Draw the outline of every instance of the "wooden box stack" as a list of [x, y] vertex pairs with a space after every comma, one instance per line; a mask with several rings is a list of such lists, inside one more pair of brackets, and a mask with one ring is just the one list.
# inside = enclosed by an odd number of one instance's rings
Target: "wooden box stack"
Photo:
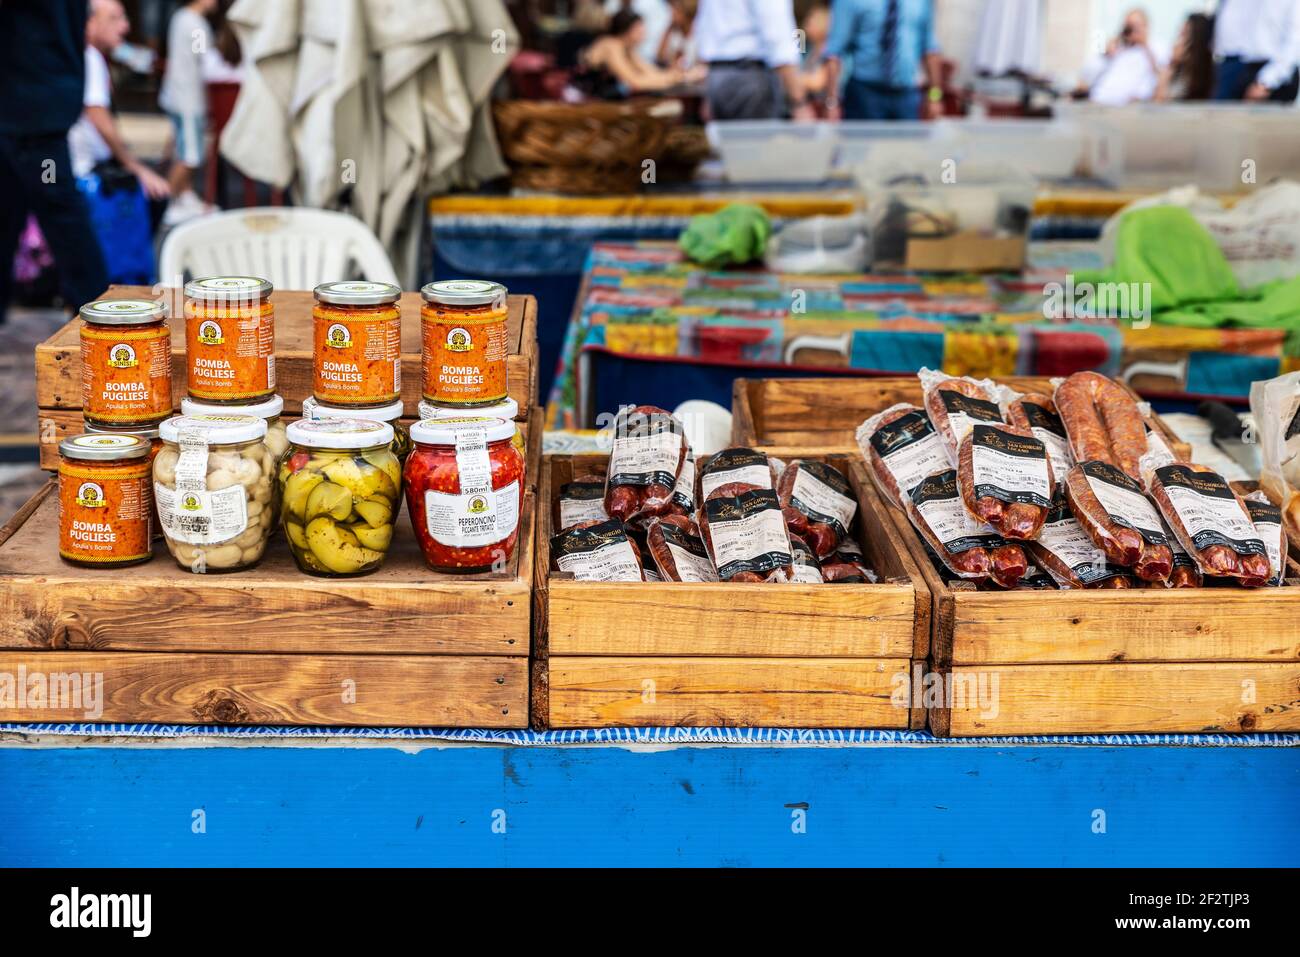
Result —
[[[528, 724], [528, 673], [534, 559], [535, 485], [540, 463], [541, 429], [536, 409], [536, 302], [530, 297], [510, 297], [509, 390], [520, 406], [529, 478], [516, 553], [504, 571], [470, 576], [441, 575], [427, 569], [407, 517], [400, 518], [383, 568], [354, 580], [315, 578], [299, 572], [282, 538], [273, 539], [262, 562], [252, 570], [199, 576], [179, 568], [159, 542], [147, 564], [117, 570], [81, 569], [59, 559], [56, 483], [49, 484], [0, 531], [0, 672], [53, 681], [73, 675], [102, 677], [103, 698], [97, 716], [82, 708], [52, 709], [46, 700], [0, 710], [0, 719], [14, 721], [522, 728]], [[56, 468], [58, 438], [81, 430], [79, 349], [75, 319], [37, 349], [38, 387], [44, 422], [43, 464]], [[286, 417], [295, 418], [311, 383], [311, 293], [277, 290], [277, 386], [286, 401]], [[419, 295], [403, 296], [403, 400], [414, 415], [420, 392]], [[172, 323], [177, 405], [185, 387], [183, 331]], [[148, 290], [116, 286], [110, 297], [147, 296]]]
[[[935, 697], [929, 710], [929, 725], [936, 735], [1072, 734], [1300, 730], [1300, 586], [1253, 590], [1224, 587], [1181, 590], [979, 591], [963, 581], [945, 585], [904, 513], [891, 507], [887, 515], [911, 554], [932, 599], [930, 664]], [[818, 451], [856, 449], [852, 431], [869, 416], [899, 402], [921, 403], [917, 379], [738, 380], [735, 393], [735, 443], [776, 446], [787, 455], [803, 445]], [[1007, 379], [1023, 392], [1050, 387], [1045, 380]], [[1181, 446], [1157, 418], [1150, 424]]]
[[533, 696], [534, 723], [543, 728], [582, 728], [620, 726], [756, 726], [810, 728], [920, 728], [924, 714], [911, 708], [904, 682], [928, 653], [930, 604], [916, 567], [862, 468], [846, 457], [828, 458], [849, 476], [859, 502], [859, 536], [869, 565], [881, 576], [877, 584], [780, 585], [717, 583], [591, 583], [549, 569], [553, 505], [559, 487], [581, 472], [604, 473], [606, 455], [547, 457], [539, 486]]

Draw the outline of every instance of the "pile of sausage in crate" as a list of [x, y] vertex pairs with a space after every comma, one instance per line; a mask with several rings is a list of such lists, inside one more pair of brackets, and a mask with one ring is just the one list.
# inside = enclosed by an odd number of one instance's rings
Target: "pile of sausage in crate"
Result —
[[553, 567], [586, 582], [684, 582], [861, 583], [876, 580], [851, 532], [858, 505], [849, 481], [836, 466], [817, 460], [778, 461], [755, 449], [732, 447], [696, 461], [679, 420], [660, 408], [642, 406], [621, 410], [613, 426], [611, 452], [605, 475], [581, 474], [561, 487], [553, 509], [556, 534], [550, 542]]
[[888, 501], [905, 511], [944, 578], [1003, 588], [1087, 588], [1196, 587], [1212, 583], [1257, 587], [1282, 584], [1287, 543], [1279, 509], [1258, 493], [1241, 496], [1216, 471], [1176, 458], [1159, 434], [1149, 430], [1141, 406], [1124, 387], [1094, 371], [1077, 373], [1056, 384], [1053, 394], [1022, 394], [990, 380], [956, 378], [922, 368], [923, 406], [895, 405], [862, 423], [856, 437], [875, 481]]

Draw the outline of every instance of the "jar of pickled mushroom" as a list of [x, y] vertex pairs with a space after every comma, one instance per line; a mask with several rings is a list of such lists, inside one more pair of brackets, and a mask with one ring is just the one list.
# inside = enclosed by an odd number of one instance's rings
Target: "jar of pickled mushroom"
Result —
[[241, 404], [266, 398], [275, 392], [276, 379], [274, 355], [274, 307], [270, 300], [273, 287], [269, 280], [245, 276], [227, 276], [192, 280], [185, 285], [186, 344], [188, 369], [188, 393], [191, 398], [224, 405]]
[[122, 299], [96, 301], [82, 306], [79, 311], [82, 370], [82, 406], [86, 422], [103, 426], [153, 426], [172, 414], [171, 340], [163, 304], [152, 300]]
[[[282, 417], [284, 402], [280, 395], [273, 395], [268, 398], [257, 402], [227, 406], [186, 398], [182, 399], [181, 408], [182, 415], [248, 415], [266, 421], [267, 431], [263, 441], [277, 464], [288, 448], [286, 425]], [[273, 495], [270, 504], [271, 514], [270, 527], [273, 532], [278, 529], [279, 503], [278, 495]]]
[[[518, 402], [512, 398], [508, 397], [499, 403], [490, 406], [474, 409], [472, 415], [499, 418], [513, 422], [518, 418]], [[440, 407], [423, 400], [418, 404], [419, 419], [440, 419], [462, 417], [467, 413], [462, 409]], [[510, 441], [525, 455], [524, 439], [516, 424], [516, 432]]]
[[[102, 426], [86, 422], [85, 428], [86, 434], [124, 435], [135, 436], [149, 443], [150, 449], [147, 459], [151, 469], [154, 459], [163, 446], [158, 425], [132, 428]], [[152, 537], [156, 539], [162, 537], [161, 525], [152, 493], [152, 481], [148, 482], [150, 505]]]
[[355, 576], [371, 572], [381, 567], [392, 539], [394, 517], [399, 506], [402, 477], [400, 464], [392, 450], [393, 430], [388, 424], [366, 419], [321, 419], [296, 421], [288, 426], [290, 449], [280, 464], [279, 479], [282, 501], [282, 523], [298, 568], [309, 574], [327, 576]]
[[493, 417], [466, 416], [457, 418], [421, 420], [410, 427], [414, 448], [405, 466], [406, 499], [412, 525], [428, 565], [436, 571], [460, 573], [479, 572], [502, 568], [512, 555], [517, 542], [524, 487], [525, 458], [510, 441], [515, 431], [513, 422]]
[[98, 433], [72, 436], [60, 442], [59, 491], [59, 556], [72, 564], [94, 567], [119, 567], [147, 561], [152, 556], [151, 533], [149, 442], [135, 435]]
[[509, 349], [506, 290], [501, 284], [482, 280], [448, 280], [429, 283], [422, 288], [422, 395], [425, 400], [442, 407], [472, 408], [495, 405], [507, 396], [506, 368]]
[[167, 547], [180, 566], [196, 573], [226, 572], [251, 567], [261, 560], [272, 529], [276, 459], [266, 443], [267, 421], [251, 415], [224, 413], [220, 414], [174, 416], [163, 423], [160, 429], [163, 447], [153, 462], [154, 493]]
[[303, 401], [302, 415], [304, 419], [328, 419], [351, 418], [365, 419], [387, 423], [393, 428], [394, 436], [392, 450], [403, 464], [412, 447], [407, 426], [400, 421], [404, 413], [404, 406], [400, 400], [389, 404], [379, 406], [350, 408], [333, 406], [319, 402], [312, 396]]

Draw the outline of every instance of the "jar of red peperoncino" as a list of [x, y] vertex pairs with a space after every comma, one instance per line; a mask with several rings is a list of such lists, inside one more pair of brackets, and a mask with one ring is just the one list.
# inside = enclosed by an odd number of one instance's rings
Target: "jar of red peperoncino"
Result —
[[407, 504], [414, 530], [428, 565], [438, 572], [467, 573], [502, 569], [516, 548], [526, 469], [523, 457], [511, 441], [516, 430], [513, 422], [495, 417], [467, 416], [419, 421], [409, 429], [414, 448], [406, 462], [404, 476]]

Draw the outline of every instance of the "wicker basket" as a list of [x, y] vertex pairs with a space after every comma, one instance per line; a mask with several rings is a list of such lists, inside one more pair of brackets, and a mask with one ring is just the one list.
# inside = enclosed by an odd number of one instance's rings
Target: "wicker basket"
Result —
[[665, 149], [674, 118], [658, 115], [652, 102], [590, 102], [577, 105], [557, 102], [514, 100], [494, 103], [494, 113], [499, 143], [512, 172], [512, 183], [516, 188], [568, 194], [612, 194], [636, 192], [640, 185], [644, 160], [659, 161]]

